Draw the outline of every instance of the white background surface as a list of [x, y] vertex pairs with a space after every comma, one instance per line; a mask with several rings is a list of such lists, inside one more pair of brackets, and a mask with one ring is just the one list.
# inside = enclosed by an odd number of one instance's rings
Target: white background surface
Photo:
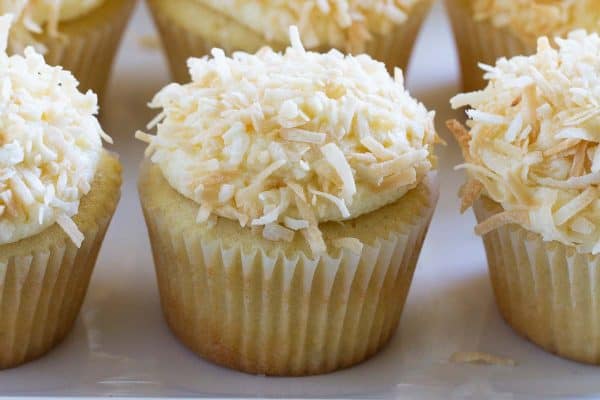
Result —
[[[162, 319], [148, 241], [136, 193], [136, 177], [144, 146], [133, 139], [133, 133], [154, 116], [145, 106], [156, 91], [168, 82], [166, 65], [160, 51], [141, 48], [139, 38], [154, 32], [145, 7], [139, 8], [131, 24], [113, 74], [110, 90], [103, 107], [102, 122], [117, 143], [112, 149], [120, 154], [125, 167], [125, 182], [121, 202], [105, 241], [83, 310], [72, 334], [48, 356], [19, 368], [0, 372], [0, 395], [59, 396], [172, 396], [375, 397], [507, 399], [589, 396], [600, 393], [600, 369], [565, 361], [545, 353], [512, 332], [499, 316], [492, 298], [481, 240], [473, 235], [474, 218], [471, 213], [459, 216], [456, 192], [463, 178], [451, 168], [460, 162], [459, 150], [450, 140], [442, 122], [455, 115], [449, 110], [448, 100], [458, 89], [458, 72], [453, 41], [441, 4], [436, 5], [422, 32], [407, 78], [411, 93], [437, 112], [438, 130], [451, 144], [440, 150], [442, 193], [436, 214], [423, 250], [398, 333], [387, 348], [368, 362], [351, 369], [328, 375], [304, 378], [268, 378], [251, 376], [217, 367], [195, 356], [175, 340]], [[449, 355], [458, 351], [483, 351], [512, 358], [520, 364], [516, 367], [457, 365], [448, 362]]]

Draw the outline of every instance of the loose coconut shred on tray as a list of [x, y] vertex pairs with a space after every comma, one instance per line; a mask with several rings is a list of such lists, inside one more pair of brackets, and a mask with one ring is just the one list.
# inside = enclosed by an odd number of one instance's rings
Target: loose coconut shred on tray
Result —
[[557, 241], [574, 246], [581, 252], [600, 253], [600, 202], [598, 186], [600, 182], [600, 46], [600, 36], [575, 30], [564, 39], [557, 38], [555, 48], [545, 36], [538, 40], [537, 53], [533, 56], [498, 60], [496, 66], [481, 66], [489, 83], [484, 90], [457, 95], [450, 101], [454, 108], [469, 106], [467, 128], [462, 127], [457, 121], [449, 121], [448, 126], [455, 136], [463, 152], [465, 163], [457, 168], [467, 170], [469, 178], [461, 193], [465, 210], [483, 193], [501, 205], [505, 211], [481, 223], [476, 229], [477, 234], [484, 234], [508, 223], [517, 223], [530, 230], [541, 234], [546, 241]]
[[501, 357], [489, 353], [481, 352], [454, 352], [450, 358], [450, 362], [458, 364], [475, 364], [494, 365], [512, 367], [516, 366], [517, 364], [515, 360], [509, 358]]
[[[433, 115], [405, 92], [401, 71], [397, 70], [394, 78], [390, 77], [384, 65], [365, 55], [345, 56], [335, 50], [325, 54], [304, 51], [296, 28], [291, 27], [291, 46], [282, 54], [265, 47], [255, 55], [238, 52], [231, 58], [225, 56], [222, 50], [214, 49], [211, 57], [188, 60], [192, 82], [184, 85], [171, 84], [158, 93], [150, 105], [163, 110], [147, 128], [157, 127], [156, 137], [139, 131], [136, 136], [149, 144], [147, 153], [174, 189], [199, 204], [198, 223], [214, 224], [218, 216], [236, 220], [242, 225], [260, 229], [265, 239], [291, 241], [298, 232], [305, 238], [314, 254], [322, 253], [326, 248], [319, 226], [320, 222], [350, 219], [395, 201], [420, 182], [435, 163], [431, 150], [438, 139], [433, 126]], [[354, 238], [343, 238], [332, 244], [359, 253], [363, 245]]]

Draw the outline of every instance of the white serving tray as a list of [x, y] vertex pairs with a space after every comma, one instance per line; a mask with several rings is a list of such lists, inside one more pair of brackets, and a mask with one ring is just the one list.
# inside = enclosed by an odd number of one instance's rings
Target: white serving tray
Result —
[[[86, 301], [74, 331], [60, 346], [44, 358], [16, 369], [0, 372], [0, 396], [153, 397], [267, 397], [360, 398], [477, 399], [520, 399], [592, 397], [600, 392], [600, 369], [565, 361], [544, 352], [513, 333], [500, 317], [494, 305], [481, 241], [472, 233], [474, 219], [471, 213], [459, 216], [457, 191], [463, 177], [451, 168], [461, 161], [458, 148], [452, 143], [443, 123], [447, 118], [459, 115], [449, 110], [448, 100], [458, 89], [458, 71], [452, 38], [442, 5], [437, 3], [420, 37], [407, 80], [411, 92], [429, 107], [438, 111], [437, 122], [440, 133], [451, 144], [440, 150], [442, 193], [438, 209], [425, 244], [397, 335], [383, 352], [360, 366], [328, 375], [304, 378], [271, 378], [251, 376], [218, 367], [200, 359], [177, 342], [167, 329], [161, 314], [148, 241], [136, 193], [136, 177], [144, 146], [133, 138], [133, 133], [154, 116], [145, 106], [155, 92], [168, 81], [166, 65], [160, 51], [140, 47], [140, 38], [155, 34], [147, 12], [141, 5], [132, 22], [117, 63], [102, 115], [104, 127], [115, 139], [113, 150], [119, 152], [125, 166], [123, 196], [102, 250]], [[449, 364], [448, 359], [455, 351], [481, 351], [512, 358], [520, 364], [515, 367]]]

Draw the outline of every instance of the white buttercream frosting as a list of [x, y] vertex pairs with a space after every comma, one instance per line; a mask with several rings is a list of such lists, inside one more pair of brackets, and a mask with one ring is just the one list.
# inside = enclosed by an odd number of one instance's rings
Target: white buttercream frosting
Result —
[[0, 136], [0, 244], [10, 243], [35, 235], [54, 223], [59, 223], [76, 244], [80, 244], [82, 236], [70, 218], [77, 213], [80, 200], [90, 189], [102, 151], [101, 137], [106, 137], [95, 116], [97, 112], [97, 96], [91, 92], [83, 94], [77, 89], [78, 82], [70, 72], [46, 64], [42, 56], [29, 46], [23, 55], [8, 56], [5, 52], [12, 15], [0, 16]]
[[483, 91], [457, 95], [452, 101], [453, 107], [469, 106], [468, 131], [462, 129], [455, 123], [451, 124], [462, 146], [466, 162], [462, 167], [468, 171], [470, 179], [463, 191], [463, 198], [468, 206], [481, 192], [502, 205], [504, 211], [479, 225], [477, 231], [483, 234], [505, 223], [518, 223], [527, 229], [541, 234], [546, 241], [558, 241], [576, 248], [582, 252], [600, 253], [600, 36], [579, 30], [570, 33], [566, 39], [556, 39], [556, 47], [545, 37], [539, 39], [536, 55], [499, 60], [495, 66], [483, 66], [489, 84]]
[[366, 56], [345, 56], [335, 50], [325, 54], [304, 51], [297, 30], [292, 27], [291, 46], [282, 55], [266, 47], [254, 55], [238, 52], [230, 58], [216, 48], [210, 57], [189, 60], [192, 82], [184, 85], [171, 84], [157, 94], [150, 106], [163, 110], [150, 127], [159, 124], [156, 137], [139, 132], [137, 137], [149, 143], [147, 153], [160, 168], [170, 185], [180, 193], [199, 203], [198, 222], [206, 222], [217, 216], [237, 220], [241, 225], [260, 228], [264, 237], [273, 240], [292, 240], [296, 231], [304, 234], [315, 252], [323, 248], [318, 223], [353, 218], [395, 201], [417, 185], [433, 166], [433, 146], [437, 138], [433, 123], [433, 114], [409, 95], [404, 88], [401, 70], [396, 70], [395, 80], [389, 75], [384, 65]]

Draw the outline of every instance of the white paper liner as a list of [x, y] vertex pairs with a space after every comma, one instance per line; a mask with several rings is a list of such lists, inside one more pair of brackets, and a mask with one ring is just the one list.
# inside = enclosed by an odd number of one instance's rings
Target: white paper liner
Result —
[[387, 343], [396, 329], [409, 288], [420, 250], [437, 201], [437, 183], [431, 183], [416, 200], [408, 201], [406, 206], [415, 210], [414, 214], [399, 223], [397, 232], [391, 233], [388, 238], [377, 238], [358, 255], [346, 250], [311, 259], [303, 253], [288, 258], [281, 252], [270, 256], [260, 249], [246, 251], [239, 247], [225, 248], [220, 241], [205, 241], [198, 231], [179, 231], [163, 212], [145, 209], [143, 194], [142, 203], [152, 245], [163, 311], [171, 330], [192, 350], [213, 362], [243, 371], [256, 374], [297, 376], [324, 373], [356, 364], [371, 356]]
[[73, 21], [61, 23], [59, 27], [60, 37], [41, 37], [42, 41], [49, 51], [44, 55], [47, 62], [51, 65], [59, 65], [72, 72], [79, 81], [81, 91], [91, 89], [102, 98], [109, 78], [114, 58], [118, 49], [123, 33], [137, 0], [106, 0], [106, 4], [91, 12], [89, 16], [85, 16]]
[[[497, 304], [504, 319], [519, 333], [548, 351], [563, 357], [586, 363], [600, 364], [600, 256], [579, 253], [573, 248], [557, 242], [545, 242], [539, 234], [530, 232], [517, 225], [506, 225], [484, 236], [483, 240], [485, 245], [491, 279]], [[501, 210], [501, 206], [486, 198], [477, 201], [474, 208], [478, 220], [482, 221]]]
[[[200, 34], [188, 30], [161, 11], [160, 2], [166, 0], [149, 0], [148, 2], [156, 24], [161, 34], [164, 49], [168, 59], [173, 79], [178, 82], [189, 82], [189, 74], [186, 62], [189, 57], [200, 57], [210, 53], [211, 49], [215, 47], [222, 48], [229, 52], [239, 50], [254, 53], [261, 47], [267, 45], [279, 51], [284, 49], [280, 43], [269, 42], [259, 35], [243, 26], [227, 27], [221, 29], [244, 29], [247, 33], [246, 42], [250, 44], [250, 48], [239, 48], [225, 41], [227, 36], [223, 34], [223, 41], [219, 42], [204, 37]], [[392, 73], [395, 66], [405, 70], [424, 19], [428, 14], [432, 4], [433, 0], [422, 0], [411, 11], [407, 21], [397, 26], [387, 35], [374, 34], [372, 39], [367, 44], [366, 52], [374, 58], [385, 63]], [[313, 50], [323, 52], [328, 51], [331, 47], [321, 47]], [[237, 25], [236, 21], [230, 21], [230, 25]]]
[[535, 43], [528, 43], [513, 34], [508, 28], [496, 28], [490, 21], [476, 21], [469, 7], [469, 1], [461, 0], [446, 0], [446, 5], [454, 34], [460, 62], [463, 90], [467, 92], [479, 90], [485, 87], [486, 83], [483, 78], [484, 73], [477, 65], [481, 63], [494, 66], [498, 58], [503, 57], [508, 58], [519, 55], [529, 55], [535, 53], [536, 49]]
[[96, 221], [87, 229], [83, 230], [84, 238], [81, 248], [77, 248], [64, 234], [56, 234], [45, 240], [37, 240], [35, 236], [18, 242], [17, 245], [0, 246], [0, 369], [11, 368], [42, 356], [62, 341], [70, 331], [82, 305], [101, 244], [117, 204], [119, 195], [120, 176], [116, 175], [103, 178], [111, 183], [102, 186], [103, 190], [114, 189], [113, 193], [102, 196], [104, 204], [91, 207], [99, 214], [85, 217]]

